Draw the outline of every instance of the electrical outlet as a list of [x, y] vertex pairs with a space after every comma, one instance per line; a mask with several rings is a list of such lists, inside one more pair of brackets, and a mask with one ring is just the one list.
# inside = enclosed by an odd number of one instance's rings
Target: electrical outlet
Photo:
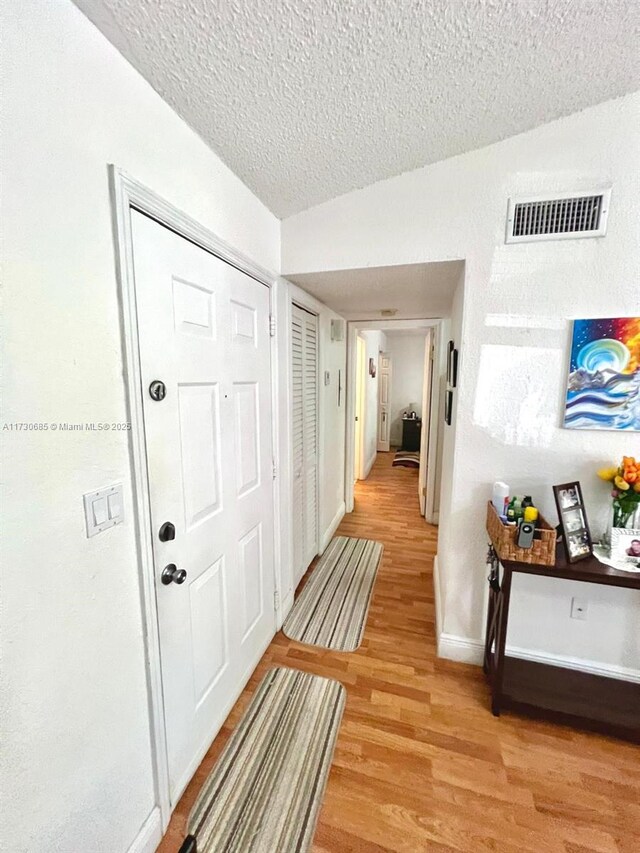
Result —
[[586, 621], [588, 609], [588, 603], [584, 600], [573, 597], [571, 601], [571, 618]]

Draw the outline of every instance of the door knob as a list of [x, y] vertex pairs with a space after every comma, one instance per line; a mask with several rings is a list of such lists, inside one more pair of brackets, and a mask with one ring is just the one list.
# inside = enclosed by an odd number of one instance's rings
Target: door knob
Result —
[[177, 584], [183, 584], [187, 577], [187, 572], [183, 569], [178, 569], [176, 565], [170, 562], [163, 570], [161, 576], [161, 581], [163, 585], [168, 585], [173, 582]]

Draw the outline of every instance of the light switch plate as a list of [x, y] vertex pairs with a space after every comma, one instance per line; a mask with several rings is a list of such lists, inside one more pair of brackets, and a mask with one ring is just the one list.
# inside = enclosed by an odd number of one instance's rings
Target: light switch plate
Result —
[[121, 483], [116, 485], [87, 493], [83, 497], [87, 537], [91, 537], [124, 521], [123, 494], [123, 488]]

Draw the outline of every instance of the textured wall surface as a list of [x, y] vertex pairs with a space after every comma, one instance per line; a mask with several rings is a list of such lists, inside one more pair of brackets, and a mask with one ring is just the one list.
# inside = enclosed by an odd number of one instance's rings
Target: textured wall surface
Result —
[[640, 54], [637, 50], [640, 4], [631, 0], [556, 0], [547, 3], [522, 0], [438, 0], [434, 2], [371, 0], [196, 0], [74, 0], [154, 87], [276, 214], [285, 216], [374, 181], [483, 146], [640, 87]]
[[[267, 267], [278, 270], [280, 223], [161, 99], [72, 4], [63, 0], [9, 0], [3, 3], [3, 342], [11, 358], [4, 360], [2, 412], [4, 422], [127, 422], [107, 163], [113, 162]], [[154, 796], [136, 546], [133, 523], [128, 432], [0, 432], [3, 448], [2, 689], [0, 693], [3, 773], [0, 848], [24, 853], [125, 853], [154, 806]], [[120, 481], [124, 484], [124, 523], [88, 540], [85, 533], [82, 494]]]
[[[456, 429], [455, 457], [452, 471], [444, 471], [438, 554], [444, 582], [445, 632], [470, 640], [482, 638], [485, 585], [485, 505], [494, 479], [507, 480], [515, 493], [532, 493], [550, 519], [556, 518], [551, 485], [577, 479], [582, 482], [592, 529], [599, 535], [606, 524], [609, 500], [606, 486], [595, 475], [596, 468], [625, 454], [640, 456], [640, 433], [561, 429], [572, 318], [640, 315], [640, 92], [596, 107], [502, 142], [354, 192], [283, 221], [283, 273], [466, 258], [463, 307], [455, 297], [451, 335], [461, 346], [461, 381], [455, 400], [455, 427], [446, 429], [447, 443]], [[510, 641], [519, 647], [640, 671], [640, 593], [525, 577], [510, 623]], [[607, 236], [599, 238], [511, 244], [504, 243], [507, 200], [512, 195], [543, 194], [607, 186], [613, 186]], [[587, 622], [568, 618], [572, 594], [591, 602]]]

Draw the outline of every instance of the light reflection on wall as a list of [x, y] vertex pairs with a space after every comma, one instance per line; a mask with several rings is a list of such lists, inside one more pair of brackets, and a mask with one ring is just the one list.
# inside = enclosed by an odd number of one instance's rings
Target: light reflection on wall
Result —
[[558, 426], [558, 389], [563, 369], [563, 351], [558, 348], [549, 348], [488, 344], [481, 346], [479, 372], [475, 398], [473, 420], [476, 425], [485, 429], [492, 438], [506, 445], [529, 447], [549, 447], [554, 431]]
[[525, 328], [557, 330], [563, 330], [567, 327], [568, 322], [565, 318], [561, 317], [556, 318], [543, 316], [531, 316], [507, 314], [487, 314], [485, 318], [485, 325], [488, 326], [512, 328]]

